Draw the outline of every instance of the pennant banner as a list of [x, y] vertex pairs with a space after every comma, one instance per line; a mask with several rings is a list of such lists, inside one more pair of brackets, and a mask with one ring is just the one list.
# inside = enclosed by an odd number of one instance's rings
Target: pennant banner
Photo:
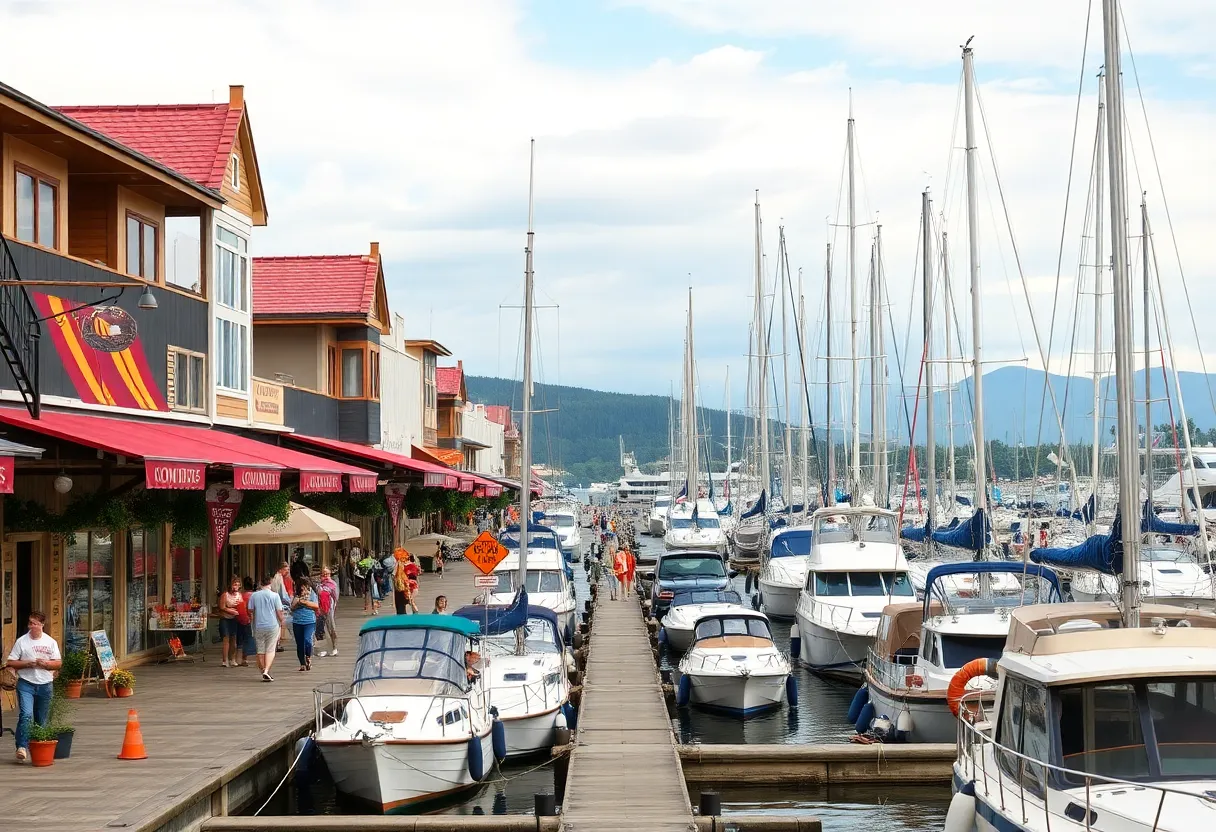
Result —
[[401, 483], [388, 483], [385, 487], [386, 502], [390, 517], [393, 534], [395, 539], [399, 520], [408, 486]]
[[206, 500], [214, 548], [217, 554], [222, 553], [232, 528], [244, 494], [230, 485], [222, 484], [214, 484], [207, 489]]

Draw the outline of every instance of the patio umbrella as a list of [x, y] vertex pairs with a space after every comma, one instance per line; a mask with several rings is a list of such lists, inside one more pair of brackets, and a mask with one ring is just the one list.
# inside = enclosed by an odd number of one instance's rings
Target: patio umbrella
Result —
[[254, 544], [297, 543], [327, 541], [336, 541], [357, 538], [362, 534], [359, 528], [322, 513], [292, 502], [290, 516], [286, 523], [276, 524], [273, 518], [268, 518], [252, 525], [232, 532], [228, 541], [233, 545]]
[[456, 542], [460, 542], [459, 538], [454, 537], [438, 533], [429, 533], [406, 540], [406, 543], [415, 543]]

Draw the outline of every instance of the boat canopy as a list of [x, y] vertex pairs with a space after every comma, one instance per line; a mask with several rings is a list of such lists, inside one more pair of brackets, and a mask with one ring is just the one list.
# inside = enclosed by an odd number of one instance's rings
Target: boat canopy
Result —
[[1141, 525], [1142, 532], [1158, 534], [1184, 536], [1193, 536], [1199, 533], [1199, 524], [1174, 523], [1163, 520], [1153, 510], [1150, 502], [1146, 500], [1144, 508], [1144, 514]]
[[[547, 634], [546, 642], [551, 639], [552, 643], [558, 650], [562, 649], [561, 633], [563, 629], [559, 626], [557, 614], [551, 609], [535, 605], [526, 605], [521, 609], [526, 609], [526, 619], [514, 626], [510, 626], [512, 622], [509, 617], [500, 613], [514, 608], [510, 607], [475, 605], [470, 605], [456, 610], [455, 615], [483, 622], [483, 632], [490, 636], [503, 635], [514, 631], [521, 626], [525, 628], [525, 639], [534, 638], [536, 633]], [[485, 625], [486, 610], [500, 611], [499, 618]]]
[[[530, 548], [541, 549], [560, 549], [560, 541], [556, 533], [551, 527], [534, 523], [528, 525]], [[508, 549], [518, 549], [520, 545], [520, 525], [511, 525], [502, 530], [499, 536], [499, 542]]]
[[742, 599], [738, 592], [731, 590], [694, 590], [690, 591], [677, 592], [671, 600], [669, 607], [673, 609], [678, 606], [719, 603], [742, 605]]
[[1093, 535], [1080, 544], [1066, 548], [1040, 548], [1031, 550], [1028, 558], [1035, 563], [1070, 569], [1086, 568], [1112, 575], [1122, 574], [1123, 564], [1121, 517], [1117, 513], [1109, 533], [1105, 534]]
[[480, 634], [478, 623], [462, 619], [457, 619], [447, 615], [429, 614], [414, 614], [412, 615], [395, 615], [365, 621], [360, 630], [360, 636], [380, 630], [429, 629], [444, 630], [472, 637]]
[[[948, 593], [942, 579], [955, 575], [1005, 574], [1027, 579], [1033, 578], [1046, 583], [1048, 588], [1044, 593], [1041, 584], [1031, 587], [1029, 579], [1023, 582], [1021, 592], [1014, 596], [1002, 593], [1003, 598], [1015, 600], [1017, 605], [1041, 603], [1056, 603], [1064, 600], [1058, 576], [1054, 570], [1038, 564], [1026, 564], [1015, 562], [985, 561], [966, 561], [941, 564], [930, 569], [926, 576], [922, 613], [927, 619], [930, 615], [930, 604], [945, 601], [949, 603]], [[1010, 606], [1008, 601], [993, 606]]]
[[960, 523], [956, 527], [932, 532], [932, 539], [943, 545], [963, 549], [974, 552], [979, 552], [985, 547], [990, 529], [986, 514], [983, 509], [978, 509], [966, 523]]
[[462, 694], [467, 690], [466, 654], [470, 646], [469, 638], [478, 634], [479, 628], [476, 622], [453, 616], [429, 615], [391, 616], [383, 621], [367, 623], [379, 625], [370, 628], [366, 624], [361, 632], [353, 675], [353, 685], [359, 694], [438, 695]]
[[770, 558], [777, 558], [809, 555], [811, 549], [812, 529], [808, 526], [782, 530], [776, 533], [771, 537], [770, 552]]
[[748, 636], [765, 639], [772, 641], [772, 636], [767, 617], [761, 613], [744, 610], [708, 616], [698, 620], [694, 633], [694, 643], [706, 639], [730, 636]]

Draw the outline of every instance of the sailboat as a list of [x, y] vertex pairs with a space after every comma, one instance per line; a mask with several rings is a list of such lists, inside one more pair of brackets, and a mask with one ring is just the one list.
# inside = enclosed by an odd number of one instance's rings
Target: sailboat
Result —
[[[1118, 508], [1109, 534], [1094, 535], [1078, 547], [1032, 551], [1031, 560], [1058, 565], [1086, 562], [1122, 578], [1119, 602], [1023, 606], [1013, 612], [1002, 658], [971, 663], [956, 674], [949, 687], [957, 691], [973, 676], [998, 676], [997, 700], [992, 711], [973, 708], [966, 695], [955, 699], [965, 718], [960, 720], [954, 776], [955, 795], [947, 815], [946, 830], [1048, 830], [1117, 829], [1132, 832], [1177, 832], [1211, 826], [1216, 782], [1216, 613], [1143, 603], [1141, 573], [1140, 485], [1133, 389], [1132, 304], [1129, 269], [1119, 0], [1102, 0], [1105, 65], [1112, 82], [1107, 88], [1107, 134], [1110, 201], [1118, 480]], [[964, 76], [971, 78], [971, 50], [964, 48]]]

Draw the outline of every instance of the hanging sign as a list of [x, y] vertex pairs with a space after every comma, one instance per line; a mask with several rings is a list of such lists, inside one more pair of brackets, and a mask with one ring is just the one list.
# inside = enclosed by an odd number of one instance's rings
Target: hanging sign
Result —
[[10, 456], [0, 456], [0, 493], [5, 494], [13, 494], [15, 462], [14, 457]]
[[485, 485], [485, 497], [499, 497], [502, 493], [502, 485]]
[[498, 586], [499, 580], [497, 576], [491, 574], [489, 575], [480, 575], [474, 576], [474, 586], [478, 588], [494, 588]]
[[205, 489], [205, 462], [171, 461], [145, 458], [145, 469], [146, 489], [168, 489], [201, 490]]
[[243, 497], [243, 493], [229, 485], [223, 484], [214, 484], [207, 489], [206, 500], [214, 549], [217, 555], [223, 551]]
[[388, 483], [385, 487], [385, 493], [387, 506], [390, 517], [393, 533], [395, 538], [399, 520], [408, 486], [401, 483]]
[[349, 489], [350, 493], [376, 493], [378, 486], [378, 478], [376, 474], [358, 474], [352, 473], [348, 475]]
[[234, 485], [236, 489], [266, 491], [280, 489], [281, 468], [255, 467], [233, 465]]
[[327, 472], [305, 471], [301, 470], [300, 475], [300, 493], [315, 492], [340, 492], [342, 488], [342, 474], [335, 472]]

